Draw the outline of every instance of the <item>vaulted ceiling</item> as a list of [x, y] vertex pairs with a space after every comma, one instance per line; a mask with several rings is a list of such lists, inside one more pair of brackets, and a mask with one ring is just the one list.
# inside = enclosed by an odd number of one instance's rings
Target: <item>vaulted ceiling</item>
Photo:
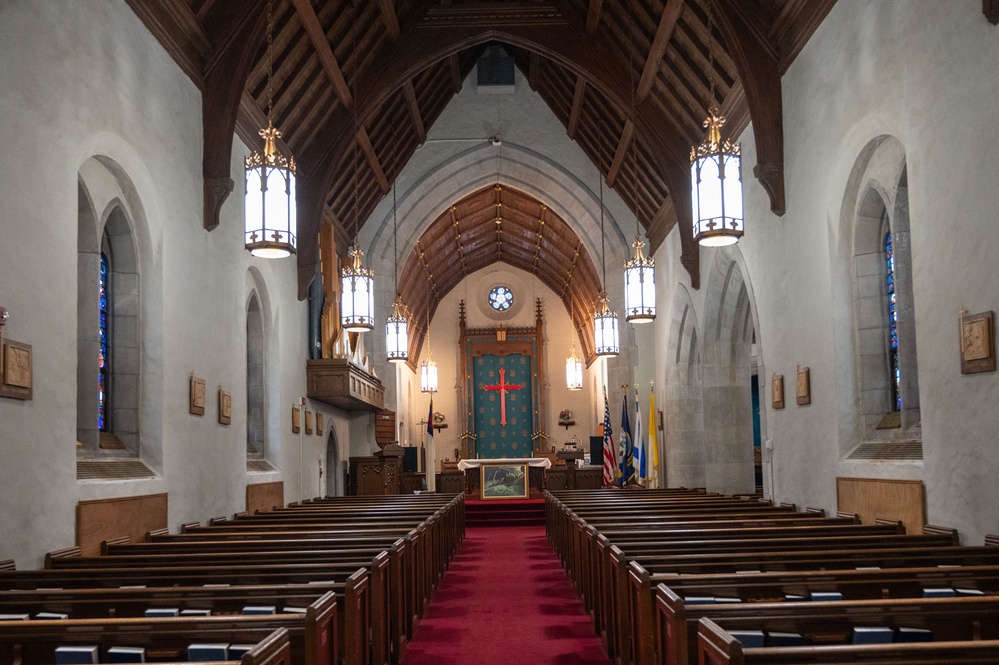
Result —
[[[463, 82], [487, 44], [498, 42], [514, 57], [519, 69], [645, 228], [654, 250], [679, 221], [689, 219], [689, 149], [700, 140], [711, 84], [732, 134], [753, 123], [758, 164], [746, 164], [769, 194], [773, 212], [784, 213], [781, 76], [836, 0], [273, 0], [273, 83], [268, 87], [267, 4], [264, 0], [125, 0], [203, 92], [205, 228], [217, 226], [220, 207], [242, 175], [230, 173], [233, 133], [256, 147], [271, 99], [275, 126], [284, 131], [283, 146], [299, 163], [299, 297], [315, 274], [319, 224], [333, 223], [340, 238], [353, 237], [391, 185]], [[698, 255], [687, 224], [680, 224], [683, 263], [696, 289], [699, 279]], [[441, 201], [442, 211], [455, 203]]]

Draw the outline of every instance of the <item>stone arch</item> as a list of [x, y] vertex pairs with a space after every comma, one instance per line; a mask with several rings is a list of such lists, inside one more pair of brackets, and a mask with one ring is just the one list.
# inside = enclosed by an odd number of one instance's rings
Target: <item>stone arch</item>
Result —
[[[245, 295], [244, 312], [246, 316], [247, 344], [246, 412], [247, 422], [247, 457], [257, 460], [266, 460], [272, 467], [280, 457], [272, 446], [281, 439], [280, 426], [280, 410], [281, 398], [279, 386], [270, 379], [274, 360], [279, 354], [277, 326], [274, 325], [274, 308], [265, 279], [258, 267], [250, 266], [246, 271], [244, 291]], [[259, 417], [251, 424], [251, 399], [259, 410]], [[251, 453], [251, 427], [260, 427], [254, 432], [255, 452]], [[251, 348], [251, 327], [260, 326], [252, 332], [255, 346]], [[259, 393], [251, 393], [251, 383], [259, 387]], [[251, 351], [256, 356], [251, 368]], [[254, 302], [257, 308], [253, 311]]]
[[[852, 331], [853, 400], [840, 402], [848, 422], [853, 422], [852, 436], [841, 437], [841, 452], [845, 453], [860, 442], [920, 438], [918, 426], [920, 415], [917, 354], [909, 224], [906, 153], [903, 144], [892, 135], [880, 135], [868, 143], [857, 157], [844, 197], [841, 222], [844, 226], [851, 271]], [[893, 244], [895, 301], [897, 314], [898, 362], [901, 378], [897, 389], [903, 403], [900, 411], [892, 401], [894, 375], [889, 358], [888, 314], [884, 238], [890, 230]]]
[[668, 339], [666, 362], [666, 414], [663, 462], [666, 468], [658, 470], [669, 487], [705, 487], [705, 461], [703, 441], [704, 421], [702, 375], [699, 349], [696, 311], [686, 288], [679, 284], [673, 300]]
[[[157, 460], [160, 456], [154, 445], [141, 446], [142, 398], [145, 387], [142, 381], [142, 292], [138, 220], [133, 217], [132, 210], [141, 208], [131, 182], [117, 164], [107, 158], [93, 157], [84, 162], [78, 173], [77, 284], [77, 438], [81, 455], [87, 457], [149, 456]], [[108, 262], [108, 355], [105, 361], [105, 428], [98, 428], [98, 386], [100, 346], [98, 300], [102, 254]]]
[[255, 459], [264, 457], [266, 449], [265, 443], [264, 344], [263, 318], [259, 300], [255, 291], [250, 294], [246, 307], [246, 432], [247, 456]]
[[701, 359], [704, 375], [703, 388], [705, 472], [705, 485], [710, 491], [729, 492], [750, 492], [755, 489], [753, 447], [752, 384], [753, 339], [756, 328], [756, 317], [748, 281], [738, 248], [726, 248], [715, 252], [707, 279], [705, 297]]

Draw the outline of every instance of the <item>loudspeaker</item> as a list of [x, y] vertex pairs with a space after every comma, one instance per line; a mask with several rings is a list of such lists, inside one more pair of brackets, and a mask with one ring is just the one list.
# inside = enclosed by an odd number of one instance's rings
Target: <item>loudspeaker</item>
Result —
[[414, 473], [418, 471], [417, 453], [418, 449], [415, 447], [403, 447], [402, 472], [410, 472]]
[[589, 445], [590, 453], [590, 464], [593, 465], [602, 466], [603, 462], [603, 437], [599, 436], [590, 436], [590, 447]]

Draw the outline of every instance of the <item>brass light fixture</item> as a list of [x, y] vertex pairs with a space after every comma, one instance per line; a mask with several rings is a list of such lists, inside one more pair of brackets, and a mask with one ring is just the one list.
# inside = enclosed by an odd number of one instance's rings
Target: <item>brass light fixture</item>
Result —
[[[655, 277], [654, 259], [645, 257], [643, 253], [644, 244], [641, 239], [640, 226], [636, 207], [636, 238], [632, 246], [635, 251], [634, 257], [624, 264], [625, 302], [625, 320], [632, 323], [643, 323], [652, 322], [656, 316]], [[637, 148], [638, 134], [636, 129], [632, 137], [630, 149], [633, 163], [633, 173], [637, 182], [638, 177]], [[635, 96], [637, 92], [633, 92], [632, 101], [632, 117], [635, 118]], [[636, 39], [630, 39], [633, 55]], [[632, 90], [637, 91], [637, 80]], [[631, 57], [628, 64], [631, 66]], [[636, 71], [633, 66], [631, 71]]]
[[[619, 352], [619, 334], [617, 313], [609, 310], [609, 302], [605, 290], [601, 290], [597, 300], [593, 319], [594, 325], [595, 353], [600, 356], [616, 356]], [[604, 243], [604, 213], [602, 187], [602, 175], [600, 175], [600, 215], [601, 237], [601, 257], [603, 276], [603, 284], [606, 284], [605, 248]]]
[[386, 320], [386, 353], [389, 361], [395, 363], [402, 363], [408, 361], [408, 317], [404, 314], [405, 308], [398, 288], [397, 220], [396, 197], [396, 186], [393, 182], [393, 235], [394, 269], [394, 281], [397, 291], [392, 313]]
[[581, 359], [576, 356], [574, 346], [574, 332], [569, 331], [572, 339], [570, 356], [566, 360], [566, 379], [567, 389], [571, 391], [578, 391], [582, 389], [583, 381], [583, 367]]
[[722, 246], [736, 243], [744, 232], [744, 214], [741, 169], [741, 150], [739, 145], [721, 138], [721, 129], [725, 123], [714, 98], [715, 89], [713, 41], [711, 37], [712, 25], [712, 1], [708, 1], [708, 35], [710, 91], [707, 117], [703, 124], [708, 131], [703, 141], [691, 149], [691, 171], [693, 234], [695, 241], [706, 246]]
[[[341, 321], [343, 328], [349, 332], [366, 332], [374, 329], [374, 270], [363, 267], [361, 260], [363, 253], [359, 247], [357, 237], [361, 225], [359, 204], [358, 161], [358, 146], [355, 138], [354, 180], [354, 245], [350, 253], [352, 261], [341, 269]], [[354, 49], [356, 53], [357, 10], [354, 4]], [[355, 137], [360, 126], [356, 104], [354, 109]], [[359, 74], [360, 61], [355, 72], [355, 84]]]
[[428, 302], [427, 309], [427, 326], [426, 330], [427, 350], [426, 359], [420, 363], [421, 392], [430, 394], [438, 392], [438, 370], [436, 362], [432, 360], [430, 341], [430, 305]]
[[244, 206], [244, 240], [246, 249], [253, 255], [264, 258], [284, 258], [296, 252], [297, 215], [296, 210], [295, 185], [296, 167], [294, 158], [283, 155], [277, 149], [276, 142], [283, 134], [273, 126], [273, 89], [272, 85], [273, 67], [273, 1], [269, 0], [267, 7], [267, 22], [268, 104], [267, 111], [268, 127], [258, 132], [264, 140], [263, 154], [254, 151], [244, 159], [245, 183]]

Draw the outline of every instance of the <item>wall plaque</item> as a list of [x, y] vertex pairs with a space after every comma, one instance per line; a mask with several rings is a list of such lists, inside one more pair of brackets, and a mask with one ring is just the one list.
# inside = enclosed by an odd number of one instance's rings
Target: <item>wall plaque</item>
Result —
[[218, 423], [225, 425], [230, 425], [231, 421], [231, 394], [220, 387], [218, 393]]
[[961, 373], [966, 374], [993, 371], [997, 369], [994, 348], [993, 313], [992, 311], [967, 316], [962, 309], [960, 323], [961, 363]]
[[0, 364], [0, 397], [6, 397], [23, 400], [31, 400], [33, 395], [32, 347], [30, 345], [10, 340], [2, 342], [2, 364]]
[[796, 405], [809, 405], [811, 401], [810, 396], [810, 371], [808, 367], [802, 368], [799, 367], [796, 372]]
[[784, 394], [784, 379], [783, 375], [771, 374], [771, 388], [772, 408], [776, 410], [785, 409]]
[[189, 399], [189, 412], [194, 415], [205, 415], [206, 394], [205, 379], [199, 378], [193, 373], [190, 380]]

